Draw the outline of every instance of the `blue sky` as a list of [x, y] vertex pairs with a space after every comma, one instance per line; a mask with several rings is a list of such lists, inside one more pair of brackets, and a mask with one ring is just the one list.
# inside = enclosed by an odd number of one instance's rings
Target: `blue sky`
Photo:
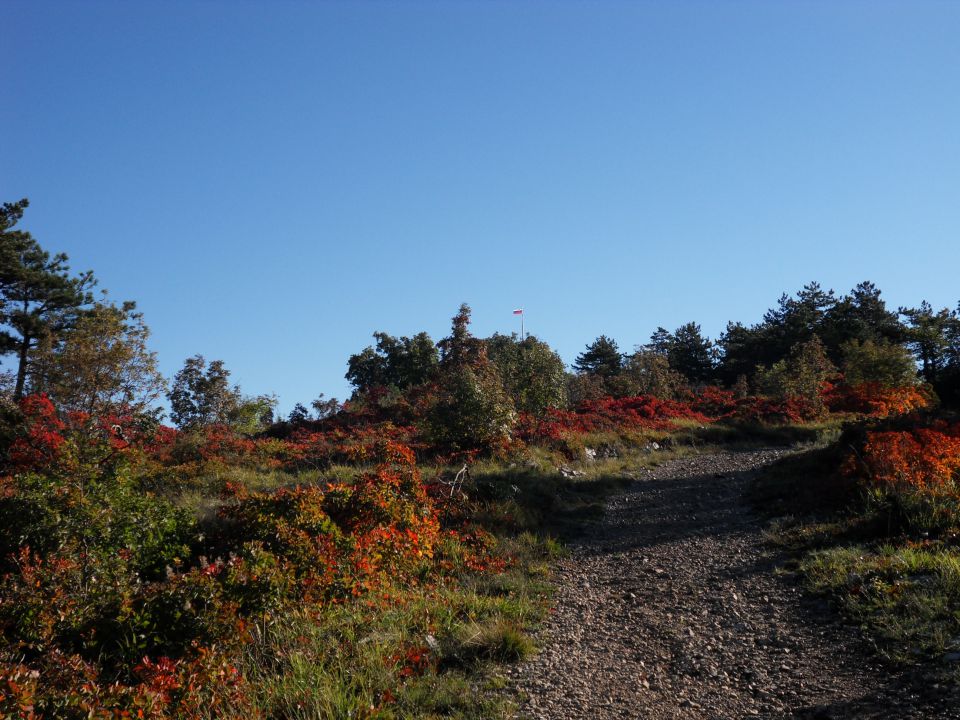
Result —
[[48, 249], [68, 252], [76, 269], [93, 269], [115, 300], [135, 299], [144, 312], [165, 374], [172, 375], [193, 353], [223, 359], [247, 393], [277, 392], [283, 411], [322, 392], [344, 398], [346, 358], [369, 343], [372, 332], [445, 334], [459, 302], [471, 303], [478, 336], [518, 329], [512, 308], [525, 306], [528, 329], [553, 345], [568, 363], [601, 332], [630, 349], [656, 329], [696, 320], [714, 338], [730, 319], [756, 322], [780, 295], [814, 279], [841, 292], [868, 278], [879, 285], [891, 305], [957, 306], [960, 259], [960, 3], [954, 2], [413, 2], [5, 2], [1, 5], [0, 200], [31, 199], [23, 225]]

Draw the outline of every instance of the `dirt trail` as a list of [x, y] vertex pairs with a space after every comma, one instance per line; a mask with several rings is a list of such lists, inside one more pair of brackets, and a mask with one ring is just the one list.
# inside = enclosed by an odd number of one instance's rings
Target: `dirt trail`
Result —
[[742, 498], [751, 474], [783, 454], [780, 450], [698, 456], [674, 461], [653, 471], [611, 502], [605, 519], [557, 566], [557, 606], [540, 638], [542, 651], [531, 661], [513, 670], [511, 683], [525, 698], [519, 717], [564, 720], [576, 718], [814, 718], [821, 720], [848, 718], [960, 718], [960, 707], [935, 687], [922, 689], [884, 668], [852, 631], [841, 625], [825, 603], [807, 597], [788, 579], [774, 573], [778, 560], [762, 537], [762, 527]]

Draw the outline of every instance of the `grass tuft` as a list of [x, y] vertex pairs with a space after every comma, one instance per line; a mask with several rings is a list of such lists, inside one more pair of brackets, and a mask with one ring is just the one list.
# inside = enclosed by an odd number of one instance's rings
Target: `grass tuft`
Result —
[[793, 553], [792, 565], [812, 592], [826, 596], [851, 622], [862, 628], [881, 656], [895, 664], [914, 668], [931, 681], [960, 684], [960, 575], [960, 551], [953, 537], [927, 539], [916, 522], [908, 522], [903, 511], [876, 500], [869, 492], [838, 472], [843, 448], [837, 443], [789, 456], [760, 474], [750, 491], [751, 499], [758, 510], [769, 519], [768, 538]]

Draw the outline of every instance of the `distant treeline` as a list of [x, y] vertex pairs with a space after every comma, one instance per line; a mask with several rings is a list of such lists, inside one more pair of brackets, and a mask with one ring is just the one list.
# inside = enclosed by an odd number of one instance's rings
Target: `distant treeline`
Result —
[[[704, 336], [695, 321], [671, 331], [659, 326], [646, 343], [624, 353], [611, 338], [601, 334], [576, 359], [570, 373], [548, 345], [538, 338], [496, 335], [484, 340], [485, 351], [519, 410], [532, 412], [603, 396], [622, 397], [647, 394], [663, 398], [677, 398], [706, 385], [719, 385], [746, 394], [791, 394], [809, 373], [854, 385], [871, 382], [894, 387], [924, 382], [930, 384], [944, 402], [956, 404], [960, 399], [960, 313], [946, 309], [936, 311], [925, 301], [915, 308], [889, 309], [874, 283], [864, 282], [842, 297], [814, 282], [803, 287], [794, 297], [784, 294], [756, 325], [731, 322], [716, 341]], [[397, 338], [378, 331], [375, 344], [350, 357], [347, 378], [355, 388], [353, 401], [361, 401], [371, 393], [397, 393], [430, 381], [440, 362], [443, 350], [426, 334]]]
[[[925, 382], [947, 406], [960, 404], [960, 315], [957, 310], [935, 309], [925, 301], [913, 308], [888, 308], [875, 284], [863, 282], [842, 297], [812, 282], [792, 296], [784, 294], [756, 325], [730, 322], [718, 339], [709, 339], [693, 321], [671, 331], [659, 326], [646, 342], [625, 353], [605, 334], [588, 344], [569, 370], [546, 342], [533, 336], [499, 335], [480, 340], [469, 333], [470, 309], [465, 304], [454, 319], [451, 335], [436, 343], [426, 332], [403, 338], [376, 331], [374, 344], [349, 357], [346, 376], [355, 390], [345, 408], [389, 414], [393, 408], [420, 419], [444, 404], [477, 409], [489, 431], [501, 431], [519, 412], [533, 415], [599, 398], [649, 395], [663, 399], [683, 399], [704, 386], [721, 386], [739, 395], [815, 396], [826, 383], [874, 383], [893, 388]], [[156, 356], [146, 348], [149, 331], [132, 301], [117, 305], [91, 294], [96, 282], [92, 272], [72, 274], [64, 254], [49, 255], [30, 234], [17, 227], [29, 202], [5, 203], [0, 214], [0, 354], [11, 360], [11, 370], [2, 375], [3, 391], [12, 400], [44, 392], [60, 408], [100, 414], [120, 406], [135, 413], [160, 415], [155, 402], [166, 394], [173, 422], [182, 428], [225, 423], [250, 434], [276, 423], [274, 396], [245, 396], [230, 380], [224, 361], [190, 357], [169, 384], [157, 371]], [[308, 405], [298, 403], [286, 421], [294, 423], [324, 419], [342, 410], [341, 403], [321, 396]], [[457, 425], [456, 413], [440, 412], [434, 426]]]

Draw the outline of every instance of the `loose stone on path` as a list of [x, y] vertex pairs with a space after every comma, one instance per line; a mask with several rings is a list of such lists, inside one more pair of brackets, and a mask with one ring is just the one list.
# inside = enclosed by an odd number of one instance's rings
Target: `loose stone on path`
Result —
[[852, 631], [821, 604], [804, 596], [790, 580], [774, 573], [778, 560], [762, 538], [761, 525], [744, 501], [743, 492], [752, 474], [785, 453], [779, 450], [749, 452], [708, 454], [673, 461], [648, 474], [610, 502], [606, 516], [556, 567], [557, 605], [540, 637], [541, 653], [511, 673], [513, 688], [524, 700], [518, 717], [539, 720], [630, 718], [657, 720], [669, 718], [763, 718], [960, 720], [960, 700], [920, 692], [907, 678], [889, 674]]

